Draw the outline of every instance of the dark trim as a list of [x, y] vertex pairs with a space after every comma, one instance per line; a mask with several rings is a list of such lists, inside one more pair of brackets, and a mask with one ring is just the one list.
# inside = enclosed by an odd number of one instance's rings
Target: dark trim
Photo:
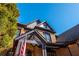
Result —
[[[23, 35], [25, 35], [26, 33], [30, 32], [30, 31], [26, 31], [24, 34], [21, 34], [18, 36], [15, 39]], [[31, 31], [32, 31], [32, 30]]]
[[72, 54], [69, 48], [70, 47], [67, 47], [71, 56], [72, 56]]
[[46, 48], [48, 48], [57, 49], [61, 47], [57, 46], [46, 46]]
[[33, 29], [25, 27], [23, 28], [26, 30], [33, 30]]
[[[56, 45], [65, 46], [65, 47], [71, 44], [77, 43], [75, 42], [78, 40], [71, 40], [73, 41], [68, 41], [56, 42]], [[62, 43], [62, 44], [61, 45], [61, 43]]]
[[55, 33], [56, 33], [50, 26], [47, 22], [48, 21], [45, 22], [51, 30]]
[[27, 39], [31, 39], [32, 35], [30, 33], [30, 37]]
[[19, 23], [17, 23], [17, 26], [20, 27], [26, 27], [27, 25]]
[[[35, 39], [36, 43], [37, 41], [40, 46], [42, 43], [40, 39], [38, 39], [40, 38], [36, 36], [35, 38], [35, 34], [33, 34], [32, 38]], [[37, 38], [36, 39], [36, 37], [37, 37]], [[38, 40], [39, 40], [39, 41], [38, 42]]]
[[42, 35], [38, 34], [40, 33], [35, 32], [34, 33], [41, 41], [42, 42], [45, 44], [46, 44], [46, 42], [44, 38], [43, 39]]

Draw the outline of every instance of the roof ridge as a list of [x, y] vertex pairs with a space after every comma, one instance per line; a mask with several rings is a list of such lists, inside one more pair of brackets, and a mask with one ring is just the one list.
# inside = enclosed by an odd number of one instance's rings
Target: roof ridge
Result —
[[28, 25], [36, 21], [41, 22], [40, 19], [35, 19], [37, 20], [33, 20], [33, 21], [26, 24], [27, 25]]

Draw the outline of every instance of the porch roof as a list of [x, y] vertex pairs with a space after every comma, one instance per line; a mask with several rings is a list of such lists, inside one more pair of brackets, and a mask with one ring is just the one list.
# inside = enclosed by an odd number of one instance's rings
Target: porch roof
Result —
[[47, 44], [47, 42], [43, 36], [37, 31], [36, 30], [32, 30], [30, 31], [29, 31], [15, 38], [15, 40], [19, 40], [25, 37], [27, 36], [25, 35], [31, 34], [32, 35], [33, 34], [37, 36], [41, 41], [42, 43]]

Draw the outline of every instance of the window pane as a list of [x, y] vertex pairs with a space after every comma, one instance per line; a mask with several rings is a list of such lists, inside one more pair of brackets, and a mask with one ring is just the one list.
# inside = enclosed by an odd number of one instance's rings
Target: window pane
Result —
[[17, 30], [16, 35], [16, 37], [19, 36], [20, 32], [20, 30]]
[[48, 42], [49, 41], [51, 40], [50, 33], [46, 32], [44, 32], [44, 36]]

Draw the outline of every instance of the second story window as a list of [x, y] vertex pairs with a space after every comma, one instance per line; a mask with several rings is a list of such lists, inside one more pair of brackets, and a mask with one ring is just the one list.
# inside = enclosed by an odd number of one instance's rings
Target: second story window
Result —
[[19, 36], [20, 34], [20, 30], [17, 30], [13, 38], [15, 38]]
[[41, 23], [39, 26], [45, 29], [47, 29], [47, 25], [45, 23]]
[[17, 30], [16, 35], [16, 37], [20, 35], [20, 30]]
[[51, 42], [51, 38], [50, 33], [46, 32], [44, 32], [44, 36], [47, 41], [50, 42]]

